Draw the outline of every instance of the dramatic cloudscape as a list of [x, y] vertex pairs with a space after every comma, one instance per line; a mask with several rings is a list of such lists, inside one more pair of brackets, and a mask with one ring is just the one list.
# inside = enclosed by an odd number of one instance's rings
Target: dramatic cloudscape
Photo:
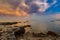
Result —
[[[60, 0], [0, 0], [0, 22], [1, 22], [5, 21], [3, 22], [8, 21], [14, 21], [25, 20], [29, 20], [31, 24], [33, 29], [35, 29], [32, 31], [41, 32], [47, 32], [47, 30], [51, 30], [56, 32], [59, 33], [60, 29], [59, 25], [60, 27]], [[56, 30], [56, 28], [57, 28], [57, 29]]]

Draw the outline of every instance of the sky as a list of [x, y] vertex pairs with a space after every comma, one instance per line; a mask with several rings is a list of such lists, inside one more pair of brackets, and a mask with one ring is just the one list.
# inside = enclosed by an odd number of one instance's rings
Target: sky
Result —
[[[27, 20], [29, 20], [31, 23], [32, 27], [34, 30], [32, 31], [39, 32], [47, 32], [47, 30], [55, 31], [55, 32], [59, 33], [60, 29], [59, 25], [60, 27], [60, 0], [0, 0], [0, 22], [14, 21]], [[57, 29], [56, 30], [56, 28], [57, 28]]]

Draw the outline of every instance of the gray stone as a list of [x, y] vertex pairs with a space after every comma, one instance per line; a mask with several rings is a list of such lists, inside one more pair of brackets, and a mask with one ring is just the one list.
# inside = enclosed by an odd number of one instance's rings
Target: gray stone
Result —
[[14, 30], [12, 29], [16, 29], [18, 28], [14, 28], [10, 26], [4, 26], [6, 27], [1, 27], [0, 30], [0, 40], [16, 40], [14, 33]]

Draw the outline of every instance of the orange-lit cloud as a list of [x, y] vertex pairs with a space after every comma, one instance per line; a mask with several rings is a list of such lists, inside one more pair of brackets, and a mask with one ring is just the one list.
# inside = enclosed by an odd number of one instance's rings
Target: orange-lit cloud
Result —
[[[11, 5], [7, 3], [0, 3], [0, 16], [1, 14], [4, 15], [9, 15], [20, 16], [29, 16], [27, 12], [19, 8], [20, 6], [19, 7], [20, 3], [15, 10], [14, 8], [13, 10], [13, 5]], [[21, 5], [22, 6], [26, 7], [28, 6], [23, 3]]]
[[47, 2], [46, 1], [42, 2], [39, 0], [0, 0], [0, 16], [1, 14], [4, 15], [8, 15], [21, 16], [29, 16], [29, 14], [38, 13], [46, 11], [46, 10], [49, 6]]
[[14, 11], [16, 10], [12, 10], [2, 9], [0, 10], [0, 14], [10, 15], [21, 16], [28, 16], [28, 14], [26, 12], [22, 11], [19, 12], [18, 10]]

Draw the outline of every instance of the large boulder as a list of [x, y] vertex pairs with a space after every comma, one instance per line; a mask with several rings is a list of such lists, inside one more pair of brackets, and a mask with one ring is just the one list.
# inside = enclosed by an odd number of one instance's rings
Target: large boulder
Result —
[[50, 35], [54, 37], [58, 37], [58, 34], [54, 32], [50, 31], [49, 32], [48, 30], [47, 35]]

